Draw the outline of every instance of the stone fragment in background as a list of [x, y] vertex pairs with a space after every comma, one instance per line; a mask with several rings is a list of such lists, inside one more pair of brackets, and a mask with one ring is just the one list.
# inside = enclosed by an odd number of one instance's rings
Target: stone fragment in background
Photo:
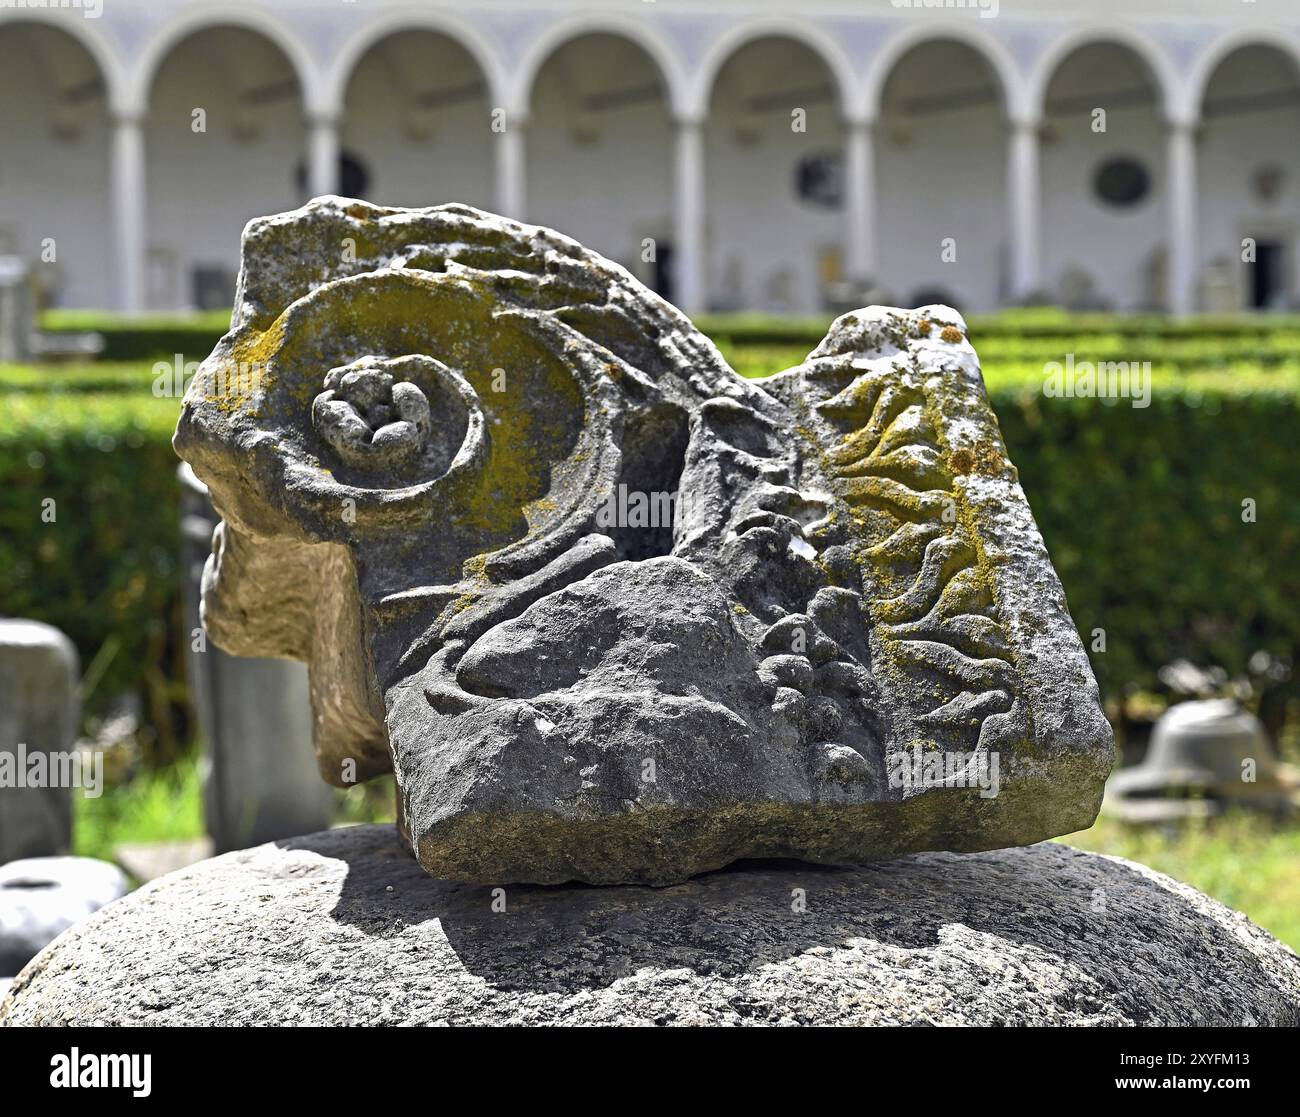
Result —
[[0, 363], [21, 363], [30, 359], [36, 324], [36, 299], [29, 267], [24, 258], [4, 254], [0, 259]]
[[1212, 817], [1234, 809], [1256, 810], [1284, 816], [1300, 808], [1300, 772], [1294, 765], [1279, 763], [1262, 723], [1234, 699], [1209, 699], [1181, 702], [1169, 708], [1157, 721], [1143, 762], [1115, 772], [1108, 783], [1104, 810], [1131, 823], [1167, 823], [1184, 819]]
[[114, 846], [112, 850], [114, 861], [120, 865], [136, 880], [145, 883], [195, 864], [212, 856], [215, 852], [213, 840], [206, 835], [195, 839], [168, 840], [143, 843], [125, 843]]
[[961, 317], [943, 305], [905, 311], [875, 306], [840, 317], [803, 364], [762, 382], [741, 379], [691, 322], [620, 268], [562, 235], [455, 204], [409, 211], [326, 197], [247, 226], [234, 323], [190, 384], [174, 441], [223, 516], [203, 580], [209, 634], [232, 654], [294, 656], [310, 663], [318, 765], [335, 784], [396, 770], [402, 835], [431, 876], [482, 882], [671, 882], [748, 857], [787, 857], [841, 864], [929, 849], [976, 850], [1028, 843], [1090, 825], [1114, 751], [1088, 662], [997, 426]]
[[[306, 666], [288, 659], [233, 657], [206, 639], [196, 646], [194, 633], [201, 628], [200, 603], [202, 575], [217, 520], [205, 489], [187, 465], [178, 467], [182, 488], [182, 523], [185, 551], [184, 617], [190, 682], [205, 754], [203, 778], [205, 822], [216, 853], [325, 828], [332, 820], [333, 795], [318, 775], [312, 752], [312, 712]], [[172, 852], [182, 859], [190, 856], [183, 848]]]
[[69, 856], [22, 859], [0, 866], [0, 976], [15, 976], [27, 962], [65, 930], [126, 893], [130, 889], [125, 874], [113, 864], [95, 859]]
[[0, 619], [0, 864], [21, 858], [47, 856], [67, 852], [71, 843], [71, 790], [66, 786], [22, 786], [31, 771], [29, 761], [34, 754], [44, 754], [43, 768], [49, 769], [48, 755], [72, 756], [80, 719], [78, 655], [70, 640], [56, 628], [39, 622], [19, 619]]

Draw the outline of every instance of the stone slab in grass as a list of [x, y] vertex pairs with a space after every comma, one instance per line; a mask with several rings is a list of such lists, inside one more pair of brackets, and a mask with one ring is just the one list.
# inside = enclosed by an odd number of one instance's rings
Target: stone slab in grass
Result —
[[924, 853], [851, 870], [786, 862], [743, 865], [668, 887], [482, 887], [433, 880], [403, 851], [391, 826], [338, 829], [218, 857], [149, 884], [66, 933], [26, 967], [0, 1009], [3, 1025], [700, 1024], [1297, 1025], [1300, 1021], [1300, 958], [1242, 915], [1146, 867], [1052, 843], [979, 854]]
[[79, 663], [77, 652], [68, 636], [55, 627], [35, 620], [0, 617], [0, 865], [22, 859], [53, 857], [69, 851], [72, 835], [72, 787], [86, 788], [93, 780], [93, 770], [73, 750], [80, 718]]
[[12, 976], [42, 949], [69, 927], [125, 894], [129, 886], [125, 874], [114, 864], [86, 857], [55, 856], [18, 859], [0, 866], [0, 977]]

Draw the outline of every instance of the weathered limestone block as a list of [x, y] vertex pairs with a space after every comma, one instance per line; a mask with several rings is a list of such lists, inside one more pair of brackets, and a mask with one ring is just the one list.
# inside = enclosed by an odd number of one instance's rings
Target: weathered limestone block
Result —
[[0, 618], [0, 864], [24, 858], [51, 856], [64, 853], [71, 847], [72, 793], [66, 776], [80, 721], [80, 702], [77, 692], [79, 661], [75, 647], [66, 635], [50, 625], [31, 620]]
[[337, 785], [395, 770], [403, 836], [430, 875], [468, 881], [672, 882], [744, 857], [793, 857], [838, 864], [926, 849], [976, 850], [1031, 842], [1091, 824], [1114, 751], [1089, 667], [985, 395], [976, 357], [954, 310], [872, 308], [841, 317], [804, 364], [761, 383], [739, 378], [687, 319], [616, 266], [561, 235], [454, 205], [404, 211], [330, 197], [248, 226], [233, 327], [193, 379], [174, 440], [224, 517], [205, 576], [205, 619], [211, 637], [233, 654], [294, 656], [309, 662], [321, 775]]
[[153, 882], [65, 933], [25, 969], [0, 1008], [0, 1025], [374, 1025], [812, 1024], [1294, 1026], [1300, 1022], [1300, 958], [1243, 916], [1149, 868], [1052, 843], [970, 855], [920, 854], [852, 869], [783, 863], [736, 867], [663, 889], [506, 887], [473, 886], [430, 879], [400, 848], [389, 827], [354, 827], [227, 854]]

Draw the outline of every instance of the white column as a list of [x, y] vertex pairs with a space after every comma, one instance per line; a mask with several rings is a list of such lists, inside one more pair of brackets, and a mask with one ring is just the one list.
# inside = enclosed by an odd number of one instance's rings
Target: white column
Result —
[[118, 308], [132, 313], [144, 309], [146, 178], [142, 115], [138, 113], [117, 113], [113, 119], [111, 158], [111, 197], [114, 259]]
[[1196, 180], [1195, 121], [1169, 122], [1167, 144], [1168, 216], [1167, 291], [1168, 309], [1175, 315], [1189, 315], [1196, 309], [1197, 216]]
[[312, 197], [337, 194], [340, 189], [339, 175], [340, 155], [339, 124], [337, 117], [327, 114], [318, 114], [311, 117], [308, 122], [308, 182], [309, 192]]
[[1036, 119], [1017, 119], [1012, 121], [1009, 142], [1008, 183], [1010, 251], [1010, 295], [1014, 301], [1023, 301], [1039, 287], [1041, 221], [1040, 216], [1040, 180], [1039, 125]]
[[704, 249], [705, 199], [703, 125], [699, 119], [680, 117], [676, 120], [674, 162], [674, 303], [688, 315], [705, 309]]
[[497, 211], [503, 215], [522, 221], [525, 217], [526, 195], [525, 137], [526, 119], [512, 115], [506, 118], [502, 131], [494, 133], [495, 151], [495, 194]]
[[876, 272], [874, 143], [872, 121], [859, 119], [846, 122], [845, 159], [845, 275], [850, 281], [859, 282], [878, 279]]

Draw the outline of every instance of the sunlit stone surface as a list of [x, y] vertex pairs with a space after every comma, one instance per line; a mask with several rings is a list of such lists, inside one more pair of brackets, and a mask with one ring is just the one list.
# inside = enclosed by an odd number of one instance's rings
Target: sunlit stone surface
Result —
[[1113, 752], [1085, 654], [990, 408], [961, 317], [942, 305], [907, 311], [874, 307], [843, 316], [803, 364], [763, 382], [740, 379], [690, 321], [616, 266], [561, 235], [455, 205], [404, 211], [327, 197], [247, 227], [234, 325], [191, 384], [175, 440], [224, 517], [205, 576], [205, 619], [215, 642], [235, 654], [301, 657], [311, 665], [316, 748], [323, 777], [339, 786], [395, 770], [403, 835], [430, 875], [474, 882], [671, 882], [751, 856], [847, 863], [929, 849], [974, 850], [1029, 843], [1091, 824]]

